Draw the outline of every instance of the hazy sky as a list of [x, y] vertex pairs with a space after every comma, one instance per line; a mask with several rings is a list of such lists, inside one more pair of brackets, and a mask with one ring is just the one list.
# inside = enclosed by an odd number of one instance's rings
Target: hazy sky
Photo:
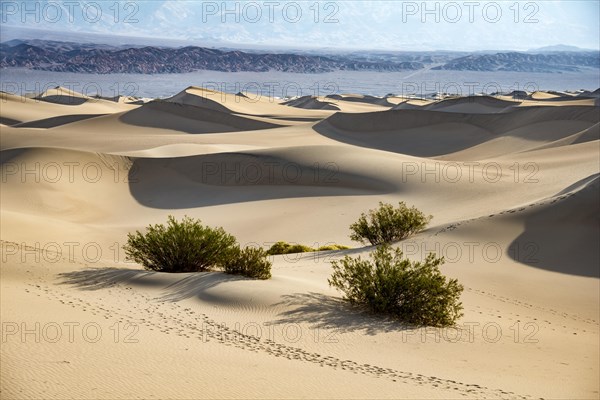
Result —
[[323, 47], [404, 50], [432, 50], [436, 49], [459, 50], [507, 49], [522, 50], [557, 44], [563, 44], [596, 49], [600, 48], [599, 1], [429, 1], [228, 1], [74, 1], [3, 1], [0, 8], [0, 18], [5, 31], [11, 27], [34, 28], [71, 33], [73, 41], [80, 37], [77, 33], [95, 33], [153, 38], [166, 38], [187, 40], [196, 45], [209, 44], [325, 48]]

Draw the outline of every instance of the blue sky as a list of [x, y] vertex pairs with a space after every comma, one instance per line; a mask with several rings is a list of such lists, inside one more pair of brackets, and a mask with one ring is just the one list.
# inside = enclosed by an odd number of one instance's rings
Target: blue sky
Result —
[[595, 49], [600, 48], [599, 1], [389, 1], [136, 1], [8, 1], [3, 0], [0, 7], [0, 17], [4, 33], [15, 27], [51, 30], [76, 40], [85, 33], [105, 34], [148, 38], [150, 43], [160, 38], [184, 40], [195, 45], [231, 45], [353, 49], [424, 50], [524, 50], [550, 45], [563, 44]]

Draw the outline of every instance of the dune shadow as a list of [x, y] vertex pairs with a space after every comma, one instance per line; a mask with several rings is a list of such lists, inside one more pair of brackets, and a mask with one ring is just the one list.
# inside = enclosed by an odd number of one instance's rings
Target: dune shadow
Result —
[[281, 103], [283, 105], [291, 107], [303, 109], [320, 110], [327, 110], [338, 111], [341, 109], [334, 104], [334, 103], [326, 101], [322, 101], [315, 97], [310, 95], [306, 95], [298, 98]]
[[13, 149], [1, 150], [0, 153], [0, 165], [10, 162], [13, 159], [27, 152], [27, 148], [19, 148], [17, 149]]
[[[490, 113], [484, 114], [451, 112], [423, 109], [396, 109], [359, 114], [339, 112], [313, 126], [314, 131], [325, 137], [344, 143], [362, 147], [405, 154], [420, 157], [437, 157], [471, 148], [499, 137], [520, 137], [519, 128], [530, 125], [552, 121], [580, 121], [596, 125], [600, 120], [600, 116], [595, 106], [566, 106], [560, 107], [538, 106], [514, 107], [500, 113]], [[577, 132], [565, 131], [564, 138]]]
[[55, 104], [76, 106], [84, 104], [89, 100], [87, 98], [71, 95], [50, 95], [44, 96], [34, 98], [37, 100]]
[[278, 128], [280, 125], [245, 117], [229, 112], [198, 107], [191, 105], [162, 101], [151, 101], [134, 110], [124, 113], [118, 119], [125, 124], [144, 127], [174, 130], [192, 134], [236, 132]]
[[385, 332], [396, 332], [409, 330], [417, 328], [388, 317], [375, 315], [365, 310], [353, 306], [341, 299], [319, 293], [310, 292], [308, 293], [295, 293], [282, 296], [282, 301], [273, 306], [284, 306], [290, 309], [279, 314], [275, 320], [269, 322], [268, 325], [300, 323], [308, 323], [313, 328], [335, 330], [340, 333], [359, 332], [369, 335], [374, 335]]
[[5, 117], [1, 117], [0, 115], [0, 124], [11, 126], [22, 123], [22, 121], [17, 120]]
[[20, 128], [51, 128], [72, 123], [92, 118], [99, 117], [103, 116], [108, 114], [76, 114], [72, 115], [65, 115], [43, 119], [19, 123], [13, 126], [15, 127]]
[[242, 152], [210, 154], [169, 158], [136, 158], [129, 172], [129, 190], [135, 200], [147, 207], [162, 209], [179, 209], [276, 199], [310, 197], [384, 194], [398, 191], [399, 187], [394, 183], [371, 175], [324, 168], [306, 162], [298, 163], [284, 157], [261, 153]]
[[468, 105], [469, 106], [480, 106], [482, 111], [472, 113], [483, 114], [492, 114], [502, 112], [510, 112], [514, 106], [518, 106], [521, 102], [510, 101], [491, 96], [469, 96], [465, 97], [449, 98], [426, 105], [423, 108], [427, 110], [436, 111], [456, 112], [452, 107]]
[[342, 101], [374, 105], [378, 105], [386, 107], [393, 107], [397, 105], [393, 103], [390, 103], [386, 97], [377, 97], [369, 95], [364, 95], [360, 97], [348, 96], [343, 96], [338, 94], [326, 95], [325, 98], [331, 99], [337, 101], [339, 100]]
[[[600, 217], [600, 174], [594, 174], [576, 183], [561, 191], [545, 204], [538, 205], [535, 209], [524, 211], [522, 216], [524, 224], [524, 231], [509, 244], [508, 251], [508, 256], [518, 262], [533, 267], [561, 273], [586, 277], [600, 278], [600, 251], [598, 247], [600, 240], [600, 228], [598, 224]], [[578, 191], [569, 192], [574, 189]]]
[[[261, 117], [267, 118], [275, 120], [288, 121], [300, 122], [313, 123], [319, 121], [320, 121], [324, 118], [320, 117], [308, 117], [286, 116], [274, 115], [268, 114], [264, 114], [266, 115], [261, 115]], [[245, 114], [241, 114], [239, 115], [243, 115]]]

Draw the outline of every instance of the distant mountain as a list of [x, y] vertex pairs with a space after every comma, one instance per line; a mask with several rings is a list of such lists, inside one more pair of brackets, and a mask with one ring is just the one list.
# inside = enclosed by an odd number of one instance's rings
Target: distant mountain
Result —
[[303, 73], [315, 73], [339, 70], [366, 71], [396, 71], [420, 69], [424, 67], [423, 63], [411, 61], [405, 62], [363, 61], [341, 56], [332, 57], [311, 55], [250, 53], [239, 51], [225, 51], [193, 46], [178, 48], [109, 46], [105, 45], [83, 45], [51, 41], [33, 40], [29, 41], [14, 40], [0, 44], [0, 67], [22, 67], [39, 70], [67, 72], [78, 72], [103, 74], [112, 73], [132, 73], [151, 74], [192, 72], [198, 70], [210, 70], [230, 72], [246, 71], [261, 72], [274, 70], [279, 71]]
[[[584, 68], [600, 68], [600, 53], [596, 51], [582, 51], [576, 47], [559, 45], [538, 49], [534, 52], [480, 52], [474, 53], [437, 51], [427, 52], [380, 51], [361, 51], [326, 53], [317, 51], [303, 52], [278, 52], [242, 51], [234, 49], [220, 49], [192, 46], [175, 48], [171, 47], [131, 45], [111, 45], [54, 41], [37, 39], [25, 40], [14, 39], [0, 44], [0, 68], [17, 67], [50, 71], [93, 73], [99, 74], [120, 73], [160, 74], [165, 73], [182, 73], [200, 70], [211, 70], [229, 72], [249, 71], [253, 72], [280, 71], [299, 73], [319, 73], [341, 70], [386, 72], [423, 69], [427, 66], [435, 70], [533, 72], [550, 73], [577, 72]], [[569, 49], [573, 51], [559, 51]]]
[[528, 50], [528, 52], [533, 53], [544, 53], [565, 52], [594, 52], [599, 50], [586, 49], [574, 46], [559, 44], [558, 45], [548, 46]]
[[600, 68], [600, 54], [597, 52], [562, 52], [547, 54], [534, 54], [526, 53], [511, 52], [505, 53], [474, 55], [470, 55], [458, 58], [442, 65], [433, 68], [434, 70], [485, 71], [502, 71], [556, 73], [561, 72], [575, 72], [580, 71], [582, 67], [596, 68]]

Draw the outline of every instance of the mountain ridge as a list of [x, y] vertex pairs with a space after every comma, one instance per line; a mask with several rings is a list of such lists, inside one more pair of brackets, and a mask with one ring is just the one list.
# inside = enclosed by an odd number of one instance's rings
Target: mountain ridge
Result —
[[523, 72], [550, 73], [577, 72], [585, 68], [600, 68], [600, 52], [580, 50], [558, 51], [550, 49], [538, 52], [518, 52], [514, 51], [465, 53], [461, 52], [391, 52], [371, 51], [331, 54], [315, 52], [306, 53], [290, 52], [259, 52], [191, 46], [174, 47], [130, 45], [118, 45], [66, 42], [36, 39], [30, 40], [14, 39], [0, 44], [0, 68], [18, 67], [45, 71], [91, 73], [99, 74], [124, 73], [156, 74], [193, 72], [199, 70], [210, 70], [226, 72], [258, 72], [277, 71], [299, 73], [321, 73], [343, 70], [385, 72], [413, 71], [429, 68], [436, 70]]

